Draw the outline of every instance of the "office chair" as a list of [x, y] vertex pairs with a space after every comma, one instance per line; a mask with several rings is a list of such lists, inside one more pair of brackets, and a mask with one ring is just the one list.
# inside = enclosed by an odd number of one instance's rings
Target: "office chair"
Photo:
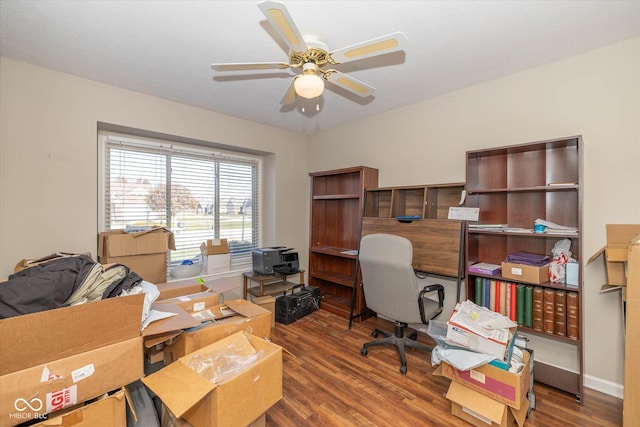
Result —
[[[442, 312], [444, 300], [444, 287], [440, 284], [431, 284], [420, 289], [417, 277], [412, 267], [413, 249], [411, 242], [406, 238], [389, 234], [370, 234], [361, 238], [359, 260], [362, 276], [362, 284], [367, 307], [380, 316], [392, 320], [395, 324], [394, 334], [377, 328], [371, 334], [375, 338], [381, 333], [385, 338], [375, 341], [365, 343], [361, 350], [361, 355], [366, 356], [370, 347], [384, 345], [394, 345], [400, 357], [401, 362], [400, 373], [407, 373], [405, 347], [415, 348], [431, 352], [431, 348], [417, 341], [417, 331], [405, 336], [405, 329], [411, 324], [425, 325]], [[427, 293], [437, 292], [438, 302], [426, 297]]]

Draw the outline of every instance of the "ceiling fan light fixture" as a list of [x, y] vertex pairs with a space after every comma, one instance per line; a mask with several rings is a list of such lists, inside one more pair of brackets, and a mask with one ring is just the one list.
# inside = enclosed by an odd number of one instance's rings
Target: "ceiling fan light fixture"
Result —
[[324, 88], [324, 81], [317, 73], [317, 66], [313, 63], [307, 63], [303, 65], [303, 71], [301, 75], [295, 79], [294, 86], [296, 94], [307, 99], [312, 99], [322, 95]]

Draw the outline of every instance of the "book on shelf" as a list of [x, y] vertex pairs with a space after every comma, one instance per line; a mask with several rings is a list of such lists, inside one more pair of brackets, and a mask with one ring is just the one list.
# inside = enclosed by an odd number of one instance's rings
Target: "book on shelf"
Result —
[[554, 334], [562, 336], [566, 336], [566, 296], [565, 291], [561, 290], [555, 290], [555, 307]]
[[483, 223], [469, 223], [468, 226], [470, 230], [488, 230], [499, 231], [508, 228], [508, 224]]
[[579, 315], [578, 300], [578, 296], [577, 292], [568, 291], [566, 294], [566, 305], [567, 315], [566, 320], [567, 334], [566, 336], [571, 339], [579, 339]]
[[524, 315], [525, 313], [524, 309], [525, 301], [525, 284], [516, 284], [516, 320], [519, 326], [523, 326], [525, 321]]
[[525, 286], [524, 293], [524, 326], [531, 328], [533, 328], [533, 286]]
[[549, 288], [545, 288], [543, 292], [543, 331], [550, 334], [554, 334], [555, 312], [555, 294], [553, 289]]
[[539, 331], [543, 331], [543, 288], [536, 286], [533, 290], [533, 305], [532, 309], [533, 319], [533, 329]]
[[501, 271], [501, 265], [483, 262], [478, 262], [468, 267], [469, 273], [474, 273], [490, 275], [498, 275]]

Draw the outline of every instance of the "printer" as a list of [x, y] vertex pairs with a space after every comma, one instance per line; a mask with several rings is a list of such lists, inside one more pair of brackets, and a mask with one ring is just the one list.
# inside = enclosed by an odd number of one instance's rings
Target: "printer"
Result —
[[298, 253], [291, 248], [287, 248], [282, 246], [258, 248], [252, 250], [252, 261], [254, 273], [262, 274], [291, 274], [299, 271], [299, 262]]

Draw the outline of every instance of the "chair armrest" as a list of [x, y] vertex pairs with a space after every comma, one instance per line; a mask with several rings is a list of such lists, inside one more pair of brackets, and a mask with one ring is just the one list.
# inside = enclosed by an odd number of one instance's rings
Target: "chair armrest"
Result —
[[[439, 284], [433, 284], [425, 286], [421, 291], [420, 290], [418, 304], [419, 302], [419, 309], [422, 323], [427, 324], [431, 320], [438, 316], [442, 312], [444, 303], [444, 289], [443, 285]], [[435, 292], [436, 290], [438, 293], [438, 310], [427, 320], [424, 307], [424, 295], [428, 292]]]

